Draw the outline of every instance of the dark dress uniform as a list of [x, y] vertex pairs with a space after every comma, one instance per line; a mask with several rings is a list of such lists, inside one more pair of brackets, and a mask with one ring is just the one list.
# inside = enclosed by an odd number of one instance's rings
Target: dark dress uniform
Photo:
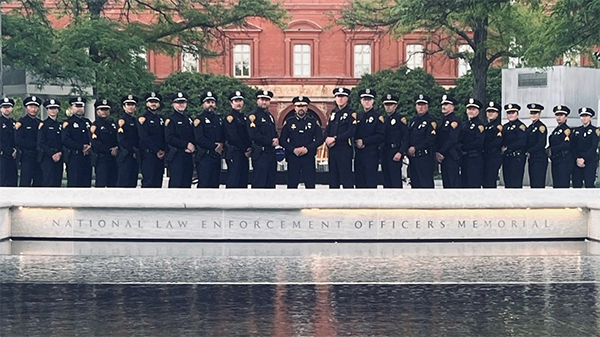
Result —
[[[527, 127], [518, 119], [514, 120], [516, 121], [505, 123], [503, 127], [503, 142], [502, 146], [506, 148], [503, 154], [503, 176], [506, 188], [522, 188], [525, 163], [525, 155], [527, 135], [526, 131]], [[521, 107], [517, 104], [508, 104], [504, 106], [506, 111], [519, 111]]]
[[483, 150], [484, 134], [484, 126], [481, 120], [477, 116], [463, 123], [461, 133], [460, 141], [462, 152], [461, 178], [462, 182], [462, 187], [469, 188], [481, 188], [483, 181], [483, 158], [482, 154]]
[[[287, 184], [288, 188], [297, 188], [302, 176], [306, 188], [315, 188], [316, 166], [316, 161], [315, 157], [317, 149], [323, 142], [322, 130], [317, 120], [305, 114], [302, 118], [297, 115], [286, 120], [281, 132], [280, 141], [280, 145], [285, 148], [288, 174], [288, 180]], [[306, 146], [307, 153], [299, 157], [293, 153], [294, 149]]]
[[[65, 158], [67, 174], [67, 187], [91, 187], [92, 170], [90, 153], [84, 154], [83, 149], [84, 145], [91, 145], [91, 137], [90, 128], [92, 124], [90, 120], [84, 117], [80, 117], [73, 115], [67, 121], [63, 122], [62, 135], [63, 144], [65, 151], [63, 155]], [[79, 97], [70, 99], [70, 104], [85, 104], [85, 99]]]
[[117, 126], [114, 122], [110, 121], [106, 118], [102, 118], [96, 115], [96, 119], [92, 125], [91, 129], [92, 137], [92, 148], [97, 157], [95, 165], [95, 174], [96, 178], [95, 183], [95, 187], [116, 187], [117, 183], [118, 171], [117, 158], [111, 154], [111, 148], [118, 147]]
[[[549, 154], [551, 162], [551, 169], [554, 188], [569, 188], [574, 164], [574, 159], [572, 151], [572, 144], [571, 137], [573, 136], [571, 128], [565, 123], [557, 126], [549, 136]], [[570, 108], [560, 105], [554, 107], [554, 113], [564, 113], [568, 115], [570, 112]]]
[[[117, 136], [119, 149], [119, 153], [117, 158], [118, 172], [117, 187], [122, 187], [133, 188], [137, 187], [137, 183], [139, 171], [139, 138], [136, 119], [135, 117], [124, 112], [118, 122], [119, 127]], [[137, 105], [137, 100], [134, 96], [130, 95], [131, 99], [123, 100], [123, 104], [129, 101], [134, 101]]]
[[[548, 157], [545, 150], [547, 141], [547, 130], [546, 125], [539, 120], [528, 126], [526, 132], [527, 134], [526, 149], [528, 160], [528, 170], [531, 188], [545, 188], [546, 176], [548, 161]], [[527, 105], [531, 112], [540, 112], [544, 109], [542, 105], [532, 103]]]
[[[573, 130], [573, 155], [574, 159], [580, 158], [584, 158], [585, 167], [582, 168], [576, 165], [573, 166], [572, 180], [573, 188], [581, 188], [585, 186], [587, 188], [595, 188], [596, 172], [598, 165], [598, 155], [597, 151], [600, 137], [600, 129], [590, 124], [578, 127]], [[592, 108], [582, 108], [578, 110], [580, 116], [588, 114], [592, 117], [596, 114]]]
[[354, 140], [363, 139], [364, 148], [355, 147], [355, 159], [354, 163], [355, 175], [355, 182], [356, 188], [377, 188], [377, 174], [379, 165], [378, 150], [385, 137], [384, 132], [384, 118], [376, 109], [372, 109], [367, 112], [362, 114], [358, 120]]
[[[436, 130], [437, 124], [432, 116], [427, 112], [421, 116], [417, 115], [411, 120], [409, 127], [409, 148], [414, 146], [415, 150], [414, 157], [410, 157], [409, 173], [412, 188], [434, 188], [434, 181], [433, 177], [434, 171], [434, 148], [436, 140]], [[428, 104], [429, 98], [423, 95], [419, 95], [416, 101], [417, 103], [424, 102]]]
[[[441, 171], [443, 186], [445, 188], [460, 188], [462, 184], [460, 177], [460, 168], [461, 156], [459, 140], [460, 140], [461, 122], [454, 112], [452, 112], [444, 116], [436, 131], [437, 135], [436, 140], [436, 151], [445, 157], [441, 163]], [[443, 97], [443, 104], [447, 98], [448, 97]], [[451, 100], [449, 104], [454, 104]]]
[[[41, 167], [38, 161], [37, 136], [41, 120], [36, 117], [31, 117], [25, 114], [15, 125], [15, 142], [16, 146], [21, 152], [21, 172], [19, 184], [20, 187], [42, 187], [43, 177]], [[23, 104], [25, 106], [32, 104], [39, 106], [41, 101], [36, 96], [31, 96], [24, 99]]]
[[[0, 187], [16, 187], [18, 178], [16, 161], [12, 155], [16, 148], [14, 132], [15, 121], [11, 118], [0, 114]], [[3, 106], [14, 106], [14, 100], [5, 97], [0, 103]]]
[[252, 161], [253, 169], [252, 188], [275, 188], [276, 183], [277, 161], [275, 154], [275, 149], [272, 144], [274, 138], [278, 137], [274, 120], [272, 116], [267, 109], [256, 108], [248, 117], [248, 132], [250, 140], [253, 142], [252, 149]]
[[[501, 150], [503, 139], [503, 128], [499, 117], [490, 121], [485, 125], [484, 132], [483, 157], [483, 175], [482, 184], [483, 188], [497, 188], [497, 183], [499, 171], [502, 164], [502, 157]], [[485, 112], [491, 110], [499, 112], [499, 110], [494, 102], [489, 102]]]
[[[168, 148], [167, 161], [169, 169], [169, 188], [190, 188], [192, 183], [193, 169], [193, 154], [185, 152], [189, 142], [194, 144], [194, 132], [193, 121], [185, 114], [175, 110], [170, 117], [165, 120], [165, 137]], [[180, 92], [172, 100], [188, 100], [186, 94]]]
[[[62, 155], [60, 160], [56, 162], [51, 158], [54, 154], [63, 152], [62, 138], [61, 134], [62, 130], [62, 125], [57, 121], [51, 118], [47, 118], [40, 125], [38, 133], [38, 148], [41, 152], [40, 164], [43, 176], [43, 181], [42, 185], [45, 187], [60, 187], [62, 182], [63, 170], [64, 165]], [[57, 100], [52, 99], [43, 103], [46, 109], [54, 107], [59, 108], [60, 104]]]
[[220, 183], [221, 163], [221, 154], [215, 151], [216, 143], [223, 143], [223, 128], [221, 118], [213, 112], [205, 110], [194, 120], [194, 128], [195, 142], [197, 147], [196, 160], [196, 165], [198, 181], [197, 188], [219, 188]]
[[[249, 138], [247, 126], [247, 119], [243, 112], [232, 109], [230, 113], [226, 116], [223, 128], [226, 145], [225, 156], [228, 168], [228, 174], [226, 184], [226, 188], [247, 188], [248, 184], [249, 161], [245, 154], [248, 149], [251, 148], [251, 142]], [[237, 99], [243, 99], [243, 94], [237, 90], [234, 94], [230, 95], [230, 100]]]
[[[407, 118], [396, 111], [394, 113], [386, 115], [384, 119], [384, 139], [381, 163], [382, 163], [383, 183], [384, 188], [403, 188], [402, 169], [403, 161], [393, 161], [394, 156], [399, 153], [405, 156], [408, 148], [409, 140], [409, 132], [407, 124]], [[395, 103], [397, 103], [397, 98], [390, 94], [390, 99], [396, 99]]]
[[[340, 188], [340, 185], [347, 189], [354, 188], [353, 180], [352, 165], [353, 153], [352, 140], [356, 131], [356, 123], [357, 114], [353, 112], [350, 106], [348, 105], [341, 109], [336, 106], [332, 111], [327, 125], [325, 131], [324, 137], [334, 137], [336, 140], [334, 145], [328, 149], [329, 183], [329, 188]], [[339, 88], [334, 90], [334, 94], [342, 94], [349, 95], [350, 90], [345, 88]]]
[[[164, 125], [164, 120], [160, 115], [147, 109], [144, 114], [138, 118], [138, 130], [141, 160], [142, 184], [142, 188], [158, 188], [162, 187], [164, 168], [164, 157], [162, 160], [157, 156], [160, 151], [166, 152]], [[153, 100], [161, 101], [162, 97], [155, 93], [146, 94], [146, 101]]]

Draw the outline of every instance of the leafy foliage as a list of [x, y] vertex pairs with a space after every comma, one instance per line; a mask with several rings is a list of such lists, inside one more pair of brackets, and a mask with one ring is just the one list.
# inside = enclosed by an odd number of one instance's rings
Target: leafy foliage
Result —
[[360, 101], [358, 95], [358, 91], [368, 88], [375, 89], [377, 93], [376, 103], [379, 110], [383, 111], [382, 102], [382, 96], [389, 94], [393, 94], [398, 95], [399, 99], [398, 106], [398, 111], [407, 116], [411, 117], [416, 114], [414, 97], [419, 94], [423, 94], [428, 95], [431, 99], [429, 112], [437, 119], [441, 118], [441, 108], [439, 104], [441, 97], [445, 92], [444, 88], [437, 84], [433, 76], [420, 68], [411, 70], [404, 66], [395, 71], [391, 70], [383, 70], [373, 74], [363, 75], [357, 86], [353, 89], [350, 98], [351, 105], [360, 111]]
[[[457, 100], [458, 104], [455, 109], [460, 116], [466, 119], [466, 112], [465, 103], [468, 99], [473, 97], [473, 87], [472, 85], [473, 81], [471, 72], [470, 72], [456, 80], [456, 87], [449, 89], [449, 94]], [[488, 68], [487, 79], [487, 93], [488, 101], [483, 102], [486, 106], [488, 102], [492, 101], [497, 104], [501, 104], [502, 88], [502, 69], [497, 67]]]
[[206, 74], [186, 72], [179, 72], [170, 75], [159, 87], [158, 91], [163, 95], [166, 111], [171, 105], [171, 96], [180, 91], [185, 92], [190, 98], [187, 110], [191, 116], [195, 116], [201, 113], [203, 109], [200, 99], [201, 95], [207, 91], [210, 91], [217, 96], [217, 108], [216, 113], [220, 115], [226, 115], [231, 109], [228, 97], [233, 92], [239, 90], [243, 92], [245, 99], [244, 111], [250, 111], [256, 107], [256, 100], [253, 98], [257, 88], [248, 86], [239, 79], [223, 75]]

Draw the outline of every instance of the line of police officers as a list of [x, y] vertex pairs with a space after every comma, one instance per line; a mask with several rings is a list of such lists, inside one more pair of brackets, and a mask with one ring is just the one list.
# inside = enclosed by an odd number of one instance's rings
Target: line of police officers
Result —
[[[573, 187], [593, 187], [598, 160], [597, 150], [600, 130], [589, 123], [596, 112], [590, 108], [579, 108], [582, 126], [572, 129], [565, 123], [571, 109], [560, 105], [553, 108], [558, 125], [549, 137], [548, 148], [546, 127], [539, 119], [543, 106], [533, 103], [527, 105], [532, 122], [528, 127], [518, 119], [519, 104], [505, 104], [508, 122], [502, 125], [499, 118], [500, 106], [492, 101], [486, 106], [474, 98], [466, 102], [467, 121], [461, 121], [454, 112], [457, 101], [445, 94], [441, 101], [443, 117], [439, 125], [428, 112], [430, 98], [422, 93], [415, 98], [416, 115], [411, 121], [397, 112], [398, 97], [392, 94], [383, 95], [384, 116], [374, 108], [376, 90], [364, 89], [359, 92], [362, 110], [359, 115], [348, 106], [350, 89], [337, 87], [333, 92], [336, 103], [323, 134], [319, 120], [308, 115], [309, 98], [304, 96], [293, 97], [295, 115], [285, 121], [279, 137], [275, 121], [268, 109], [274, 93], [261, 90], [256, 93], [257, 107], [246, 117], [243, 112], [244, 94], [238, 90], [229, 95], [231, 111], [224, 119], [215, 114], [218, 98], [209, 90], [200, 97], [204, 111], [193, 120], [186, 113], [189, 96], [181, 91], [171, 97], [173, 112], [164, 120], [158, 113], [162, 103], [162, 96], [153, 92], [145, 95], [146, 112], [138, 118], [133, 117], [140, 99], [130, 94], [122, 98], [122, 113], [116, 124], [109, 119], [113, 105], [103, 98], [95, 102], [96, 119], [93, 123], [84, 117], [85, 97], [70, 98], [72, 116], [61, 124], [56, 120], [61, 104], [56, 98], [43, 102], [33, 95], [23, 100], [26, 115], [16, 122], [10, 118], [15, 101], [5, 97], [0, 103], [0, 186], [17, 186], [17, 157], [22, 165], [19, 186], [40, 186], [57, 187], [61, 185], [64, 163], [67, 170], [67, 186], [72, 187], [91, 187], [93, 166], [96, 174], [95, 187], [136, 187], [140, 167], [142, 174], [142, 187], [161, 187], [165, 160], [169, 169], [169, 188], [190, 188], [192, 183], [193, 170], [196, 166], [199, 188], [219, 188], [222, 157], [226, 159], [229, 171], [226, 188], [248, 188], [249, 157], [253, 165], [252, 188], [275, 188], [277, 161], [286, 158], [288, 165], [288, 188], [297, 188], [302, 180], [307, 188], [315, 188], [315, 159], [317, 148], [324, 143], [328, 147], [330, 188], [376, 188], [378, 167], [382, 165], [384, 188], [403, 188], [402, 168], [404, 156], [410, 160], [408, 170], [412, 188], [434, 188], [434, 170], [440, 164], [444, 188], [495, 188], [500, 168], [507, 188], [522, 188], [525, 164], [529, 161], [529, 173], [532, 189], [545, 187], [548, 157], [551, 161], [554, 187], [568, 188], [572, 179]], [[49, 117], [42, 122], [37, 116], [41, 104], [46, 108]], [[483, 123], [478, 114], [485, 108], [487, 124]]]

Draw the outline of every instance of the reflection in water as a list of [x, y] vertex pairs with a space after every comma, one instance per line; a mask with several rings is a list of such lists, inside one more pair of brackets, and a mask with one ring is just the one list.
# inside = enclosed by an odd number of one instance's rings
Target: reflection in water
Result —
[[[475, 285], [240, 285], [138, 285], [16, 284], [0, 284], [0, 336], [93, 336], [227, 336], [231, 335], [254, 336], [355, 336], [374, 335], [437, 336], [441, 335], [488, 336], [588, 336], [600, 334], [600, 311], [597, 284]], [[315, 274], [327, 272], [316, 269]]]

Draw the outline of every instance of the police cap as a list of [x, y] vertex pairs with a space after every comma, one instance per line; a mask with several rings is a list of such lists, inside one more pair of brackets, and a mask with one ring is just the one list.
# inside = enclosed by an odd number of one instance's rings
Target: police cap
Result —
[[583, 107], [579, 109], [578, 112], [580, 116], [585, 116], [585, 115], [593, 117], [595, 116], [595, 111], [591, 108], [587, 107]]
[[46, 109], [55, 108], [60, 108], [60, 101], [56, 99], [47, 99], [43, 104], [43, 105]]
[[492, 101], [490, 101], [487, 106], [486, 108], [486, 112], [490, 111], [493, 112], [499, 112], [499, 108], [501, 105], [502, 104], [498, 104]]
[[215, 93], [211, 91], [207, 91], [201, 95], [201, 102], [203, 103], [208, 100], [213, 100], [216, 102], [218, 101], [217, 97]]
[[84, 98], [80, 96], [76, 96], [78, 97], [73, 97], [69, 99], [69, 103], [72, 105], [80, 106], [84, 106], [86, 104], [87, 100]]
[[448, 104], [456, 105], [457, 103], [456, 99], [448, 95], [443, 95], [441, 101], [441, 105]]
[[374, 99], [376, 96], [376, 91], [372, 89], [368, 88], [364, 89], [363, 89], [358, 92], [360, 98], [369, 98]]
[[568, 116], [570, 113], [570, 108], [566, 106], [562, 105], [558, 105], [553, 108], [553, 111], [555, 115], [560, 114], [564, 114]]
[[480, 109], [483, 107], [483, 103], [482, 102], [478, 100], [473, 98], [469, 98], [469, 99], [465, 105], [466, 108], [470, 108], [470, 107], [478, 109]]
[[417, 94], [414, 99], [416, 104], [429, 104], [430, 100], [429, 96], [428, 96], [424, 94]]
[[504, 106], [504, 110], [508, 113], [509, 112], [519, 112], [521, 108], [520, 105], [519, 105], [515, 103], [509, 103]]
[[101, 109], [111, 109], [111, 103], [106, 99], [105, 100], [104, 98], [96, 100], [94, 106], [96, 110]]
[[333, 95], [336, 96], [349, 96], [351, 91], [350, 89], [343, 87], [338, 87], [333, 90]]
[[242, 91], [238, 90], [233, 92], [228, 96], [228, 97], [230, 101], [238, 99], [244, 100], [244, 93]]
[[6, 106], [14, 107], [15, 102], [14, 100], [10, 98], [5, 97], [1, 100], [0, 105], [1, 106], [8, 107]]
[[161, 102], [162, 100], [162, 96], [159, 94], [155, 92], [149, 92], [151, 93], [147, 93], [144, 97], [144, 99], [146, 102], [151, 101], [156, 101]]
[[189, 96], [184, 92], [178, 92], [172, 95], [172, 102], [186, 102], [189, 100]]
[[260, 90], [255, 93], [255, 96], [257, 99], [260, 98], [272, 99], [274, 95], [273, 92], [266, 90]]
[[297, 96], [292, 99], [292, 103], [295, 105], [300, 106], [307, 105], [311, 103], [311, 101], [308, 97], [304, 96]]
[[41, 99], [35, 96], [28, 96], [23, 100], [23, 104], [24, 106], [33, 105], [40, 106], [41, 104]]
[[528, 106], [526, 107], [530, 110], [530, 114], [534, 114], [539, 113], [543, 110], [544, 110], [544, 106], [540, 104], [536, 103], [530, 103], [526, 105]]
[[123, 105], [127, 103], [132, 103], [137, 105], [138, 101], [139, 101], [138, 97], [135, 96], [130, 94], [130, 95], [123, 96], [121, 99], [121, 101]]
[[385, 94], [383, 100], [383, 104], [398, 104], [398, 100], [399, 100], [398, 96], [391, 94]]

